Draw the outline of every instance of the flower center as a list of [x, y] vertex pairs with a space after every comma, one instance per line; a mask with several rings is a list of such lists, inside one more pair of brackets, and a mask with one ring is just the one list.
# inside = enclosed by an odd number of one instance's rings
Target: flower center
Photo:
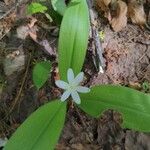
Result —
[[77, 87], [76, 85], [69, 85], [69, 90], [71, 91], [75, 91]]

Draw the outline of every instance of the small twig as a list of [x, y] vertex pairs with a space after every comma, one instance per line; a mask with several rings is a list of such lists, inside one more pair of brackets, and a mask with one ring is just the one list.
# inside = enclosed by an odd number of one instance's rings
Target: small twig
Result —
[[103, 52], [102, 46], [98, 33], [98, 32], [96, 28], [94, 31], [94, 38], [96, 49], [96, 54], [98, 62], [97, 62], [99, 67], [99, 71], [103, 73], [104, 71], [104, 69], [106, 66], [104, 62], [104, 59], [102, 54]]
[[137, 40], [136, 43], [147, 45], [150, 45], [150, 40], [145, 40], [147, 41], [140, 40], [142, 41]]
[[18, 102], [20, 103], [19, 99], [20, 97], [25, 83], [29, 69], [31, 58], [32, 54], [31, 56], [31, 52], [29, 55], [29, 59], [27, 63], [27, 68], [24, 75], [23, 80], [21, 84], [21, 86], [17, 95], [11, 108], [9, 112], [9, 114], [13, 111], [15, 107]]
[[31, 59], [31, 55], [32, 56], [30, 52], [28, 63], [27, 61], [27, 68], [24, 75], [23, 80], [21, 84], [21, 86], [18, 93], [17, 92], [17, 96], [16, 96], [14, 101], [11, 107], [5, 117], [1, 120], [0, 121], [0, 122], [4, 120], [11, 114], [14, 109], [16, 105], [19, 101], [19, 99], [21, 95], [23, 89], [27, 76], [28, 72]]
[[16, 0], [15, 4], [12, 4], [15, 6], [13, 6], [6, 12], [5, 13], [5, 14], [0, 17], [0, 20], [4, 18], [12, 12], [12, 11], [17, 9], [17, 7], [21, 5], [23, 1], [21, 0]]
[[146, 53], [144, 53], [138, 60], [139, 63], [146, 55]]
[[95, 56], [96, 54], [94, 62], [96, 68], [99, 72], [103, 73], [104, 71], [105, 65], [106, 67], [104, 60], [102, 53], [103, 53], [103, 50], [100, 38], [99, 37], [98, 31], [94, 23], [95, 21], [95, 17], [96, 19], [94, 12], [92, 8], [90, 10], [91, 28], [91, 31], [93, 40], [95, 44]]
[[46, 31], [50, 31], [56, 29], [58, 27], [56, 26], [50, 26], [46, 24], [41, 21], [38, 20], [39, 26], [46, 30]]
[[[21, 89], [19, 94], [21, 95], [19, 97], [21, 96], [22, 90], [26, 80], [29, 70], [30, 62], [31, 62], [31, 58], [32, 54], [30, 52], [28, 63], [27, 62], [27, 67], [23, 80], [22, 84], [20, 89]], [[20, 106], [21, 102], [21, 99], [19, 102], [18, 100], [18, 113], [19, 111]], [[17, 99], [19, 100], [19, 98]], [[16, 104], [17, 104], [17, 103], [16, 102]]]
[[17, 5], [15, 5], [11, 7], [5, 14], [0, 17], [0, 20], [4, 18], [8, 15], [14, 10], [16, 9]]

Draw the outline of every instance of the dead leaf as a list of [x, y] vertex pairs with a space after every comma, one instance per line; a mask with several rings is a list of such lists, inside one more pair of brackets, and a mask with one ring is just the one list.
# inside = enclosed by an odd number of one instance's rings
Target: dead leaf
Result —
[[44, 47], [45, 52], [49, 52], [47, 53], [54, 56], [56, 56], [56, 51], [53, 51], [55, 50], [51, 47], [49, 42], [47, 42], [49, 41], [45, 39], [41, 41], [40, 40], [39, 44]]
[[[13, 25], [16, 20], [16, 13], [14, 12], [10, 13], [8, 16], [4, 17], [0, 16], [1, 20], [0, 18], [0, 40], [10, 31], [13, 26]], [[1, 12], [1, 7], [0, 10]]]
[[13, 6], [11, 5], [15, 4], [16, 1], [14, 0], [4, 0], [5, 4], [8, 6]]
[[128, 5], [128, 14], [131, 19], [132, 23], [134, 23], [140, 25], [144, 25], [146, 22], [146, 15], [144, 11], [143, 3], [141, 3], [136, 0], [129, 0]]
[[57, 81], [55, 80], [60, 80], [59, 70], [57, 66], [54, 71], [55, 73], [54, 80]]
[[114, 31], [118, 32], [119, 31], [120, 31], [126, 26], [127, 22], [127, 4], [124, 2], [120, 0], [118, 0], [117, 3], [116, 17], [113, 18], [110, 23]]
[[104, 10], [104, 8], [108, 7], [108, 6], [111, 2], [111, 0], [97, 0], [97, 3], [99, 7], [103, 10]]
[[109, 5], [111, 2], [111, 0], [97, 0], [96, 2], [98, 7], [103, 11], [105, 12], [105, 17], [109, 19], [107, 20], [111, 20], [110, 10], [109, 9]]
[[134, 89], [139, 90], [141, 89], [141, 84], [137, 82], [135, 82], [129, 81], [129, 86], [128, 84], [129, 87]]
[[30, 23], [26, 25], [21, 26], [17, 28], [17, 34], [18, 38], [23, 39], [23, 40], [26, 39], [27, 36], [30, 36], [32, 40], [44, 48], [43, 50], [47, 53], [51, 55], [56, 56], [56, 51], [51, 47], [49, 42], [47, 42], [49, 41], [45, 39], [39, 40], [37, 36], [38, 29], [37, 25], [34, 24], [37, 22], [37, 19], [33, 17], [31, 17]]
[[29, 34], [33, 41], [34, 40], [36, 43], [37, 41], [37, 35], [35, 30], [35, 32], [31, 31], [30, 30]]
[[37, 21], [38, 20], [32, 17], [29, 24], [21, 26], [17, 28], [17, 34], [18, 38], [23, 39], [25, 39], [29, 34], [31, 38], [35, 41], [36, 41], [37, 37], [37, 32], [38, 30], [36, 25], [35, 24]]
[[37, 19], [33, 17], [32, 16], [29, 24], [28, 23], [29, 28], [32, 28], [35, 24], [37, 21]]

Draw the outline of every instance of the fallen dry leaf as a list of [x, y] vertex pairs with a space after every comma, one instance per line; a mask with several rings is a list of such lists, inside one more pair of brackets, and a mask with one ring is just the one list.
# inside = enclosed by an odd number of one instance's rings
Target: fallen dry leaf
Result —
[[29, 28], [32, 28], [35, 24], [37, 21], [37, 19], [33, 17], [29, 17], [31, 18], [30, 23], [28, 23]]
[[38, 30], [36, 25], [35, 24], [37, 21], [38, 20], [32, 17], [29, 24], [25, 25], [23, 25], [17, 28], [17, 34], [18, 38], [23, 39], [25, 39], [29, 34], [31, 38], [32, 38], [35, 42], [37, 38], [37, 34], [36, 34]]
[[110, 23], [114, 31], [118, 32], [119, 31], [120, 31], [126, 26], [127, 22], [127, 4], [124, 2], [120, 0], [118, 0], [117, 3], [116, 17], [113, 18]]
[[[7, 16], [6, 17], [2, 17], [3, 19], [0, 19], [0, 40], [10, 31], [13, 26], [13, 25], [16, 20], [16, 14], [17, 13], [13, 12], [11, 13]], [[1, 7], [0, 10], [1, 12]], [[1, 15], [0, 17], [1, 18]]]
[[8, 5], [10, 6], [14, 4], [15, 4], [15, 0], [4, 0], [5, 5], [9, 6]]
[[110, 13], [109, 5], [111, 2], [111, 0], [97, 0], [96, 2], [98, 7], [103, 11], [105, 12], [105, 17], [109, 19], [107, 20], [111, 20], [111, 16]]
[[55, 76], [54, 77], [55, 81], [58, 80], [60, 80], [59, 70], [57, 66], [54, 71], [55, 72]]
[[111, 2], [111, 0], [97, 0], [97, 5], [104, 11], [107, 6], [108, 8], [108, 6]]
[[128, 14], [131, 19], [132, 23], [134, 23], [142, 26], [143, 25], [146, 23], [146, 15], [144, 11], [143, 3], [141, 3], [136, 0], [129, 0], [128, 3]]
[[49, 40], [43, 39], [44, 40], [39, 40], [37, 37], [38, 28], [36, 24], [35, 26], [36, 21], [37, 23], [37, 19], [32, 17], [29, 24], [25, 25], [23, 25], [17, 28], [17, 34], [18, 38], [23, 39], [23, 40], [26, 39], [27, 36], [30, 36], [34, 42], [35, 42], [44, 48], [43, 50], [47, 53], [51, 55], [56, 56], [56, 51], [51, 47], [49, 42], [47, 41]]
[[37, 40], [37, 32], [36, 27], [34, 31], [33, 28], [30, 32], [29, 30], [29, 34], [32, 39], [33, 40], [38, 43]]
[[129, 81], [129, 87], [134, 89], [139, 90], [141, 89], [141, 84], [137, 82], [135, 82]]
[[53, 51], [55, 50], [51, 47], [49, 42], [47, 42], [49, 41], [45, 39], [39, 42], [38, 43], [42, 46], [44, 47], [45, 52], [46, 52], [51, 55], [56, 56], [56, 51]]

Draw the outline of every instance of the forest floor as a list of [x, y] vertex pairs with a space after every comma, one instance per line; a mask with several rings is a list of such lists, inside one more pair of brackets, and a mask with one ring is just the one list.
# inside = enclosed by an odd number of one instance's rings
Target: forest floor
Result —
[[[42, 15], [34, 15], [34, 17], [28, 17], [25, 15], [26, 5], [27, 2], [23, 2], [16, 8], [12, 4], [10, 8], [7, 6], [4, 14], [0, 11], [1, 16], [0, 23], [0, 107], [0, 144], [3, 138], [9, 138], [12, 134], [29, 115], [40, 106], [49, 101], [58, 97], [60, 93], [55, 85], [53, 76], [57, 75], [57, 46], [59, 27], [54, 24], [50, 23]], [[146, 28], [141, 27], [130, 22], [119, 32], [114, 32], [104, 15], [97, 12], [96, 18], [94, 18], [97, 22], [96, 30], [104, 32], [104, 38], [101, 42], [101, 47], [103, 51], [104, 68], [104, 73], [98, 71], [93, 61], [93, 57], [95, 54], [93, 51], [93, 40], [91, 36], [89, 39], [89, 43], [83, 71], [84, 71], [87, 79], [85, 84], [89, 86], [104, 84], [119, 84], [133, 88], [148, 93], [150, 92], [150, 31]], [[102, 115], [99, 119], [93, 119], [77, 108], [69, 108], [64, 128], [60, 139], [56, 149], [59, 150], [150, 150], [150, 134], [143, 133], [121, 128], [121, 116], [116, 112], [109, 110]], [[33, 84], [32, 77], [32, 70], [35, 63], [42, 60], [50, 60], [52, 63], [52, 75], [43, 87], [38, 92]], [[1, 11], [1, 5], [6, 3], [0, 2], [0, 9]], [[9, 10], [11, 12], [4, 16], [4, 15]]]

